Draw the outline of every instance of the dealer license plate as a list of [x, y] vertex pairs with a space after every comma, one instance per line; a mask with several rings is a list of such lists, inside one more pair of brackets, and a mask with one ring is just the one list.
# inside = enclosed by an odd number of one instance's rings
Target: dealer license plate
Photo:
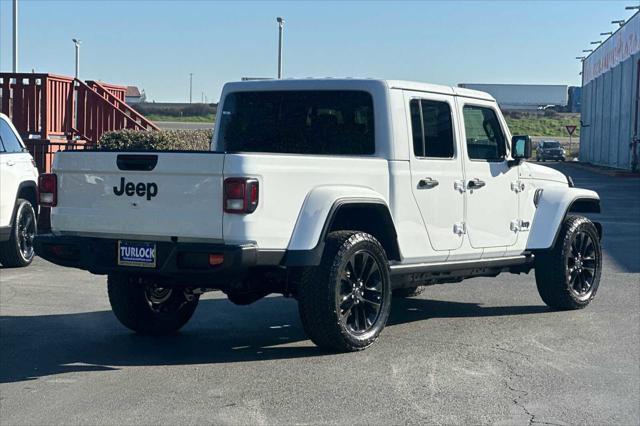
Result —
[[152, 268], [156, 267], [156, 244], [150, 242], [128, 241], [119, 240], [118, 243], [118, 265], [121, 266], [147, 267]]

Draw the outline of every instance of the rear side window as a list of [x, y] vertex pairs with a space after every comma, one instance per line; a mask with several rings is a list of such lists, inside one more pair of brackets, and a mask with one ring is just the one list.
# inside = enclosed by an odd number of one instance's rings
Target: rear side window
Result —
[[221, 120], [219, 138], [222, 149], [227, 152], [255, 152], [323, 155], [369, 155], [375, 152], [373, 101], [369, 93], [361, 91], [260, 91], [230, 93], [225, 97], [223, 109], [219, 115]]
[[506, 155], [506, 151], [505, 138], [500, 125], [496, 114], [494, 110], [490, 108], [466, 105], [463, 109], [467, 148], [468, 154], [470, 159], [491, 161], [502, 161]]
[[0, 139], [2, 139], [2, 143], [5, 152], [11, 153], [24, 151], [23, 147], [11, 128], [8, 123], [4, 120], [0, 119]]
[[414, 99], [410, 101], [410, 109], [414, 154], [417, 157], [444, 158], [452, 158], [454, 155], [454, 144], [452, 120], [450, 107], [448, 103], [435, 101]]

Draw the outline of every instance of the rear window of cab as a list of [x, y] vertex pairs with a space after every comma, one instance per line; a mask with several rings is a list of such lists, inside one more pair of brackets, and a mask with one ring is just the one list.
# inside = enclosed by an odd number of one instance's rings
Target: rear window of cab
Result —
[[218, 138], [220, 149], [226, 152], [249, 152], [322, 155], [370, 155], [375, 153], [375, 146], [373, 100], [371, 94], [365, 91], [335, 90], [327, 90], [319, 91], [305, 90], [303, 91], [262, 91], [230, 93], [225, 97], [222, 110], [218, 112], [220, 127]]

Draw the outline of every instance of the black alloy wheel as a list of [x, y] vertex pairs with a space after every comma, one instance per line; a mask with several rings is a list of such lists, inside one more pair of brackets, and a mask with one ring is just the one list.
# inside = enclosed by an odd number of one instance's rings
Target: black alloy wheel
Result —
[[24, 267], [29, 265], [33, 260], [35, 256], [34, 247], [34, 240], [37, 230], [37, 219], [34, 207], [29, 200], [19, 198], [16, 203], [10, 235], [7, 241], [0, 242], [0, 263], [5, 267]]
[[596, 244], [591, 235], [583, 231], [579, 231], [574, 236], [571, 246], [571, 250], [567, 257], [566, 268], [568, 284], [578, 298], [583, 298], [589, 294], [594, 283], [599, 268], [596, 249]]
[[346, 230], [331, 232], [326, 239], [322, 259], [320, 265], [303, 269], [298, 286], [297, 295], [301, 320], [305, 331], [314, 343], [323, 349], [334, 352], [350, 352], [365, 349], [376, 341], [386, 324], [391, 308], [391, 281], [389, 263], [384, 249], [380, 242], [373, 236], [364, 232]]
[[602, 252], [599, 229], [588, 218], [580, 216], [568, 216], [562, 224], [554, 245], [549, 249], [535, 252], [535, 274], [538, 291], [543, 301], [553, 309], [580, 309], [586, 307], [594, 298], [599, 286], [602, 269]]
[[33, 209], [25, 208], [20, 210], [17, 220], [17, 239], [20, 252], [25, 261], [30, 262], [34, 255], [34, 247], [33, 243], [36, 232], [36, 218]]
[[355, 334], [362, 334], [368, 331], [377, 320], [380, 314], [381, 308], [383, 286], [379, 263], [373, 255], [364, 248], [351, 255], [344, 267], [342, 274], [340, 290], [337, 294], [337, 300], [341, 320], [350, 331]]

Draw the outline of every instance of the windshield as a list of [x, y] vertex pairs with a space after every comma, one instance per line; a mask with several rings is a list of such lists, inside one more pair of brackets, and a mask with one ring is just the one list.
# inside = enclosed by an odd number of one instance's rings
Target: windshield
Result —
[[219, 148], [227, 152], [252, 152], [335, 155], [366, 155], [375, 153], [373, 102], [370, 94], [362, 91], [262, 91], [229, 93], [225, 98], [222, 110], [220, 114]]
[[546, 148], [559, 148], [561, 147], [559, 142], [555, 141], [548, 141], [543, 143], [543, 147]]

